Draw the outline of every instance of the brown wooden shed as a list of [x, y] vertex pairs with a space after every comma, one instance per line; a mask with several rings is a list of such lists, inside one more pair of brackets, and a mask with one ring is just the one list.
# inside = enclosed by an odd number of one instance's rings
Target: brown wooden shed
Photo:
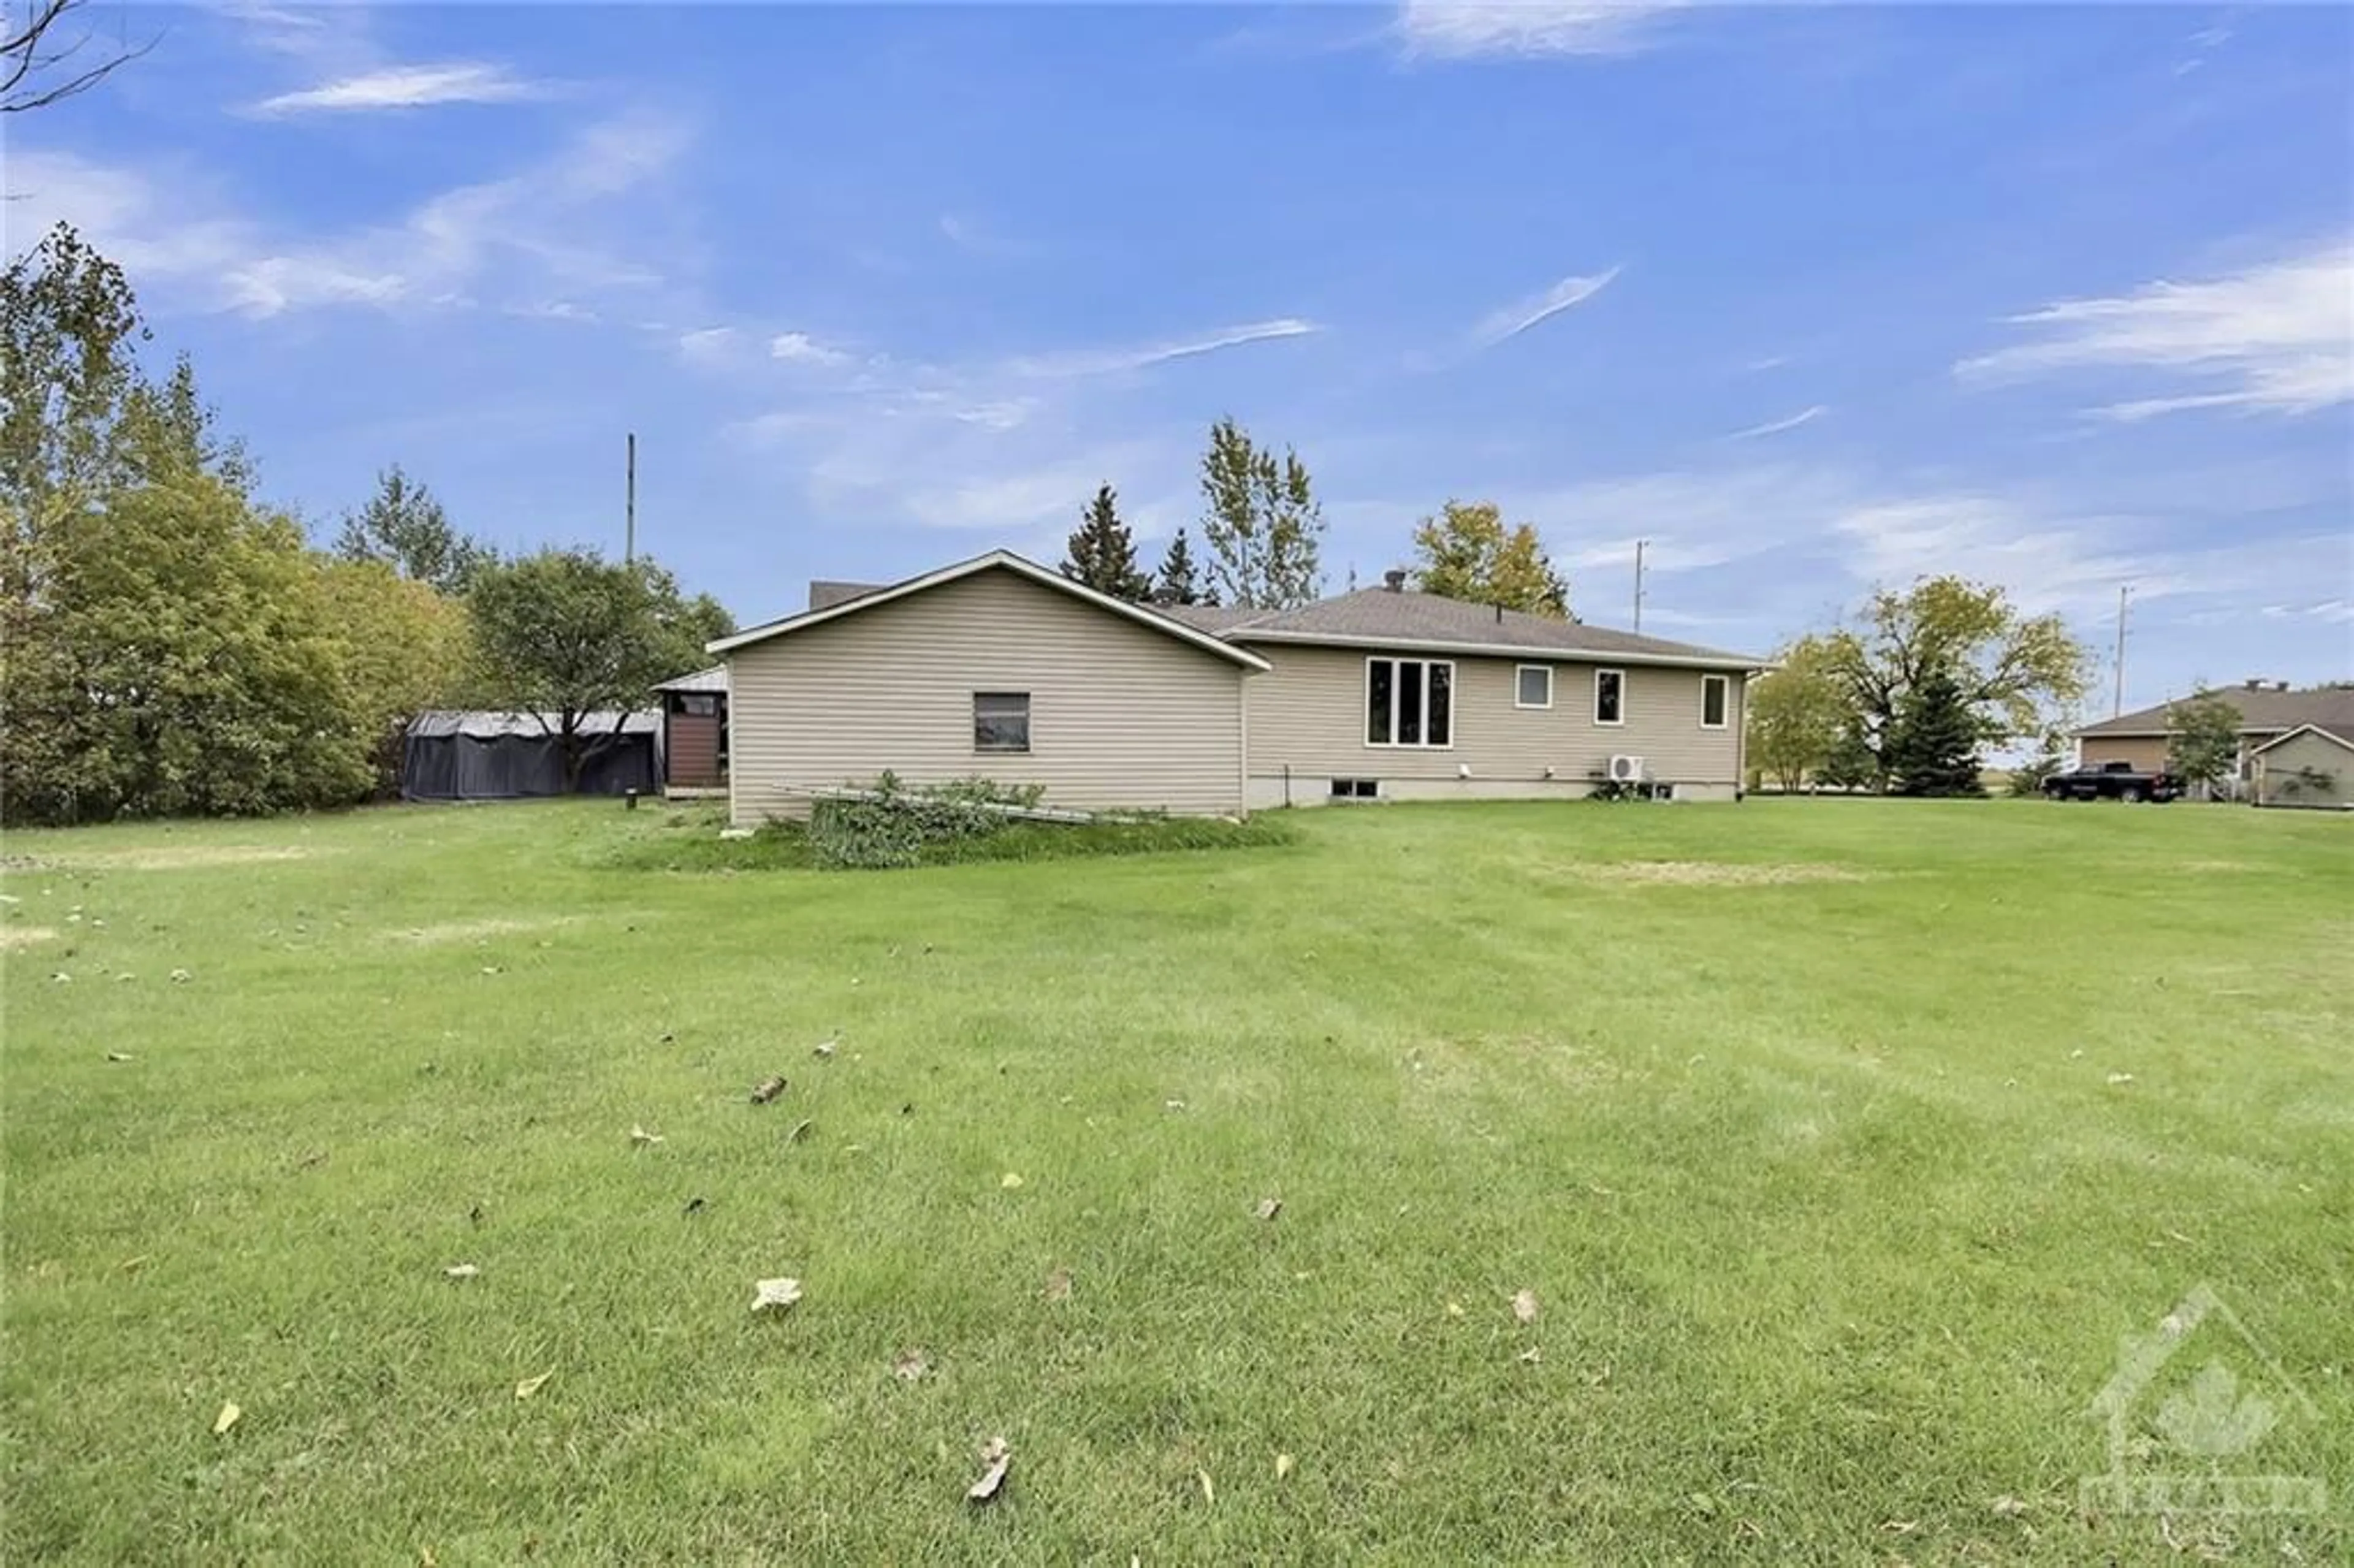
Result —
[[656, 685], [663, 717], [665, 792], [672, 795], [725, 791], [729, 760], [728, 672], [723, 663]]

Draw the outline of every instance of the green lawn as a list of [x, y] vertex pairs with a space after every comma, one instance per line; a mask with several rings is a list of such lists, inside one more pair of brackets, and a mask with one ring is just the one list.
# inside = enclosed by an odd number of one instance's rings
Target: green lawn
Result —
[[[5, 1559], [10, 1562], [1107, 1562], [2034, 1563], [2346, 1561], [2354, 1537], [2354, 821], [2227, 809], [1840, 801], [1676, 807], [1404, 807], [1300, 814], [1288, 845], [870, 874], [651, 871], [648, 840], [711, 831], [711, 820], [599, 804], [376, 810], [341, 818], [12, 835], [5, 875]], [[2319, 1478], [2330, 1511], [2275, 1520], [2080, 1512], [2077, 1482], [2109, 1467], [2093, 1402], [2120, 1352], [2201, 1281], [2224, 1298], [2294, 1392], [2215, 1321], [2160, 1372], [2133, 1418], [2136, 1470]], [[2211, 1362], [2279, 1420], [2251, 1449], [2209, 1467], [2156, 1441], [2161, 1409], [2213, 1414]], [[995, 1505], [965, 1502], [981, 1442], [1002, 1435], [1014, 1457]], [[751, 1314], [756, 1278], [802, 1280], [788, 1314]]]

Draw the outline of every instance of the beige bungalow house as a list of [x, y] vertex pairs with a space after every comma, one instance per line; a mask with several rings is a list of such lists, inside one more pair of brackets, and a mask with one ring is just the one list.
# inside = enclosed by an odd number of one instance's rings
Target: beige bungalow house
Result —
[[[2234, 776], [2236, 792], [2253, 796], [2258, 753], [2300, 730], [2315, 730], [2340, 741], [2354, 741], [2354, 687], [2341, 685], [2293, 691], [2286, 683], [2249, 680], [2237, 688], [2221, 688], [2213, 693], [2238, 711], [2240, 741]], [[2150, 772], [2165, 768], [2171, 744], [2170, 702], [2094, 723], [2073, 730], [2081, 767], [2120, 763]]]
[[1235, 816], [1260, 807], [1389, 799], [1580, 798], [1607, 776], [1682, 800], [1738, 798], [1746, 680], [1764, 662], [1737, 654], [1411, 592], [1396, 572], [1385, 585], [1279, 612], [1136, 605], [1107, 597], [1011, 552], [997, 551], [896, 584], [844, 594], [834, 585], [807, 610], [709, 644], [728, 670], [731, 819], [740, 825], [807, 812], [812, 791], [893, 774], [916, 784], [977, 776], [1043, 786], [1049, 804]]

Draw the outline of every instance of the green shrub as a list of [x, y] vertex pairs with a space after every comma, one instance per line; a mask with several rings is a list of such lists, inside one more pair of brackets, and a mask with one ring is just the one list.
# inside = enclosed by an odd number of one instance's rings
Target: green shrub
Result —
[[822, 867], [875, 868], [917, 865], [940, 857], [941, 849], [999, 833], [1015, 821], [997, 807], [1034, 808], [1044, 794], [1040, 785], [1010, 786], [978, 778], [929, 786], [907, 787], [887, 770], [871, 790], [857, 796], [821, 799], [813, 806], [807, 835], [813, 863]]

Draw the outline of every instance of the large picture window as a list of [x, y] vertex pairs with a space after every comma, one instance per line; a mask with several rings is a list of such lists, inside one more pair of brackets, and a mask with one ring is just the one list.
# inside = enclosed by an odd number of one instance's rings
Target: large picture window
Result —
[[1450, 661], [1399, 660], [1378, 658], [1367, 661], [1366, 704], [1366, 745], [1374, 746], [1443, 747], [1451, 746], [1453, 664]]
[[976, 693], [973, 698], [974, 750], [986, 753], [1026, 753], [1030, 751], [1030, 694], [1026, 693]]

